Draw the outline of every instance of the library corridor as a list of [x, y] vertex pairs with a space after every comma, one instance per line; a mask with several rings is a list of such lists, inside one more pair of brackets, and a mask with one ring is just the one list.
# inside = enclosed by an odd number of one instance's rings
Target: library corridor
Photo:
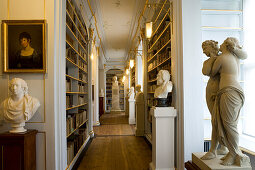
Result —
[[95, 135], [91, 143], [86, 151], [78, 168], [78, 170], [149, 170], [149, 164], [151, 161], [152, 156], [151, 153], [151, 147], [146, 141], [143, 137], [137, 137], [134, 135], [135, 130], [133, 125], [128, 125], [128, 116], [126, 116], [124, 112], [120, 112], [116, 113], [111, 112], [105, 114], [100, 117], [101, 126], [94, 127]]

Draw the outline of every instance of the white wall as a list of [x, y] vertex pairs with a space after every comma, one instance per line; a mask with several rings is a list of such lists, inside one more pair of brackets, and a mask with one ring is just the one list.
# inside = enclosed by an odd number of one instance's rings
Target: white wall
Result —
[[191, 160], [191, 152], [203, 152], [203, 110], [201, 107], [203, 97], [201, 89], [202, 89], [202, 75], [201, 71], [202, 67], [202, 61], [201, 38], [201, 23], [200, 4], [200, 0], [192, 0], [194, 1], [186, 0], [182, 0], [182, 37], [183, 45], [182, 43], [183, 57], [183, 99], [184, 113], [183, 117], [184, 129], [184, 161]]
[[[65, 101], [65, 90], [64, 86], [61, 88], [52, 88], [65, 83], [65, 74], [61, 75], [65, 70], [60, 65], [65, 65], [64, 53], [65, 43], [64, 45], [65, 34], [63, 34], [64, 27], [62, 20], [65, 20], [65, 15], [62, 15], [63, 9], [65, 9], [65, 4], [62, 4], [61, 0], [50, 1], [44, 0], [0, 0], [0, 20], [21, 20], [42, 19], [46, 19], [47, 24], [46, 27], [46, 45], [47, 67], [47, 73], [45, 74], [24, 73], [18, 74], [10, 74], [2, 73], [3, 68], [2, 67], [2, 52], [0, 55], [1, 60], [0, 71], [0, 102], [1, 102], [8, 97], [8, 88], [7, 90], [8, 82], [14, 77], [19, 77], [27, 81], [29, 88], [29, 94], [39, 99], [41, 105], [39, 110], [31, 120], [26, 124], [26, 128], [31, 129], [36, 129], [39, 131], [36, 137], [37, 145], [36, 150], [37, 166], [37, 170], [52, 169], [64, 169], [66, 157], [60, 152], [65, 149], [65, 143], [66, 139], [64, 134], [65, 128], [58, 125], [62, 120], [63, 116], [58, 116], [65, 113], [65, 108], [58, 110], [59, 106], [64, 105]], [[5, 124], [0, 127], [0, 131], [2, 132], [10, 129], [9, 125]], [[2, 49], [2, 44], [0, 44], [0, 45]]]

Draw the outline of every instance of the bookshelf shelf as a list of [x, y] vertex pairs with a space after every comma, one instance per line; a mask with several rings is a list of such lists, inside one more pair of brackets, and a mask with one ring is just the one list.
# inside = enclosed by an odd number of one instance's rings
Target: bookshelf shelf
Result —
[[87, 82], [79, 79], [66, 74], [66, 78], [67, 77], [74, 80], [78, 81], [82, 83], [87, 84]]
[[83, 103], [85, 104], [78, 105], [71, 107], [70, 107], [65, 110], [69, 110], [73, 109], [87, 105], [87, 103]]
[[75, 129], [70, 133], [67, 135], [67, 138], [71, 136], [73, 133], [74, 135], [75, 130], [76, 131], [84, 125], [84, 124], [88, 122], [88, 120], [87, 118], [84, 122]]

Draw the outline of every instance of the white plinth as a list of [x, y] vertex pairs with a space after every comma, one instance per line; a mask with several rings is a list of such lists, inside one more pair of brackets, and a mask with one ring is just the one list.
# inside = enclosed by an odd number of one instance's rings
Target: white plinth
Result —
[[129, 124], [135, 124], [136, 123], [135, 116], [135, 100], [130, 100], [129, 98]]
[[172, 107], [152, 107], [150, 111], [150, 112], [152, 116], [152, 161], [150, 164], [150, 170], [174, 170], [174, 120], [176, 116], [176, 110]]
[[241, 167], [234, 165], [230, 166], [226, 166], [219, 164], [223, 161], [221, 160], [220, 160], [223, 156], [224, 155], [219, 155], [215, 158], [210, 160], [203, 160], [199, 159], [206, 153], [201, 152], [203, 153], [192, 153], [192, 162], [197, 165], [200, 169], [205, 170], [252, 170], [251, 166]]

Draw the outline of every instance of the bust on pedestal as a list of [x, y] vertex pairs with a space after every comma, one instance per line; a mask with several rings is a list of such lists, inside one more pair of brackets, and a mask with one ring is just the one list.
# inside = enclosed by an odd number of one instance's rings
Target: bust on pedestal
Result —
[[135, 95], [134, 91], [134, 87], [131, 87], [130, 90], [129, 101], [128, 99], [129, 103], [129, 124], [134, 124], [136, 123], [135, 118], [135, 101], [134, 97]]
[[144, 106], [145, 108], [144, 103], [144, 95], [142, 91], [141, 90], [141, 85], [136, 85], [136, 88], [135, 89], [137, 92], [135, 99], [136, 116], [136, 136], [144, 136], [144, 129], [145, 119]]
[[25, 122], [31, 119], [37, 110], [39, 108], [40, 104], [39, 100], [35, 98], [30, 96], [28, 93], [28, 87], [26, 82], [22, 79], [19, 78], [15, 78], [10, 81], [9, 87], [10, 93], [10, 97], [9, 97], [2, 102], [1, 107], [1, 117], [3, 117], [6, 122], [11, 123], [12, 130], [11, 128], [10, 133], [19, 133], [27, 131], [24, 127], [25, 126]]
[[157, 98], [158, 102], [157, 106], [151, 108], [150, 113], [152, 116], [152, 161], [150, 164], [150, 170], [174, 170], [174, 135], [174, 120], [176, 116], [176, 110], [172, 107], [165, 107], [168, 106], [166, 101], [168, 93], [172, 91], [172, 82], [168, 80], [170, 80], [170, 73], [166, 70], [160, 70], [157, 76], [157, 83], [159, 86], [155, 91], [154, 97]]
[[115, 76], [113, 77], [112, 88], [112, 106], [111, 111], [118, 111], [120, 110], [119, 99], [119, 88], [117, 78], [117, 76]]

